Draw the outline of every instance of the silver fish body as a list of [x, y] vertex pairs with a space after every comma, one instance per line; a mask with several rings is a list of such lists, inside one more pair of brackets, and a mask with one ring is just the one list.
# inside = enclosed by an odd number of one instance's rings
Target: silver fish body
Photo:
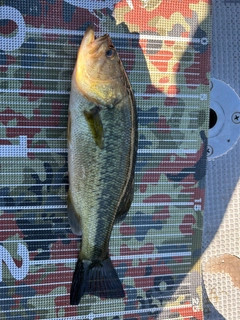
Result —
[[[123, 87], [119, 96], [111, 97], [112, 104], [108, 101], [104, 104], [91, 100], [80, 91], [74, 74], [73, 74], [69, 108], [68, 137], [68, 163], [69, 181], [68, 214], [70, 224], [73, 232], [82, 235], [81, 247], [73, 278], [71, 293], [71, 304], [78, 304], [82, 296], [88, 293], [107, 298], [120, 298], [124, 296], [123, 288], [109, 257], [108, 248], [113, 224], [127, 213], [131, 205], [134, 191], [134, 173], [137, 149], [137, 127], [136, 106], [130, 83], [119, 58], [119, 68], [121, 68]], [[102, 90], [104, 91], [104, 82]]]

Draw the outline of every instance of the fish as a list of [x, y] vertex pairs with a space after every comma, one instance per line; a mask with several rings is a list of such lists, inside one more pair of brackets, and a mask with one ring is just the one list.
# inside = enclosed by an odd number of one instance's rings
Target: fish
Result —
[[109, 242], [114, 224], [123, 220], [128, 212], [132, 203], [134, 194], [134, 176], [138, 144], [138, 131], [136, 102], [130, 82], [121, 60], [108, 33], [96, 38], [93, 27], [89, 26], [85, 32], [77, 54], [76, 63], [72, 75], [69, 107], [67, 136], [68, 146], [68, 165], [69, 185], [67, 210], [69, 223], [73, 233], [82, 237], [79, 254], [73, 275], [70, 293], [70, 305], [78, 305], [83, 295], [89, 294], [104, 298], [119, 299], [125, 296], [124, 289], [110, 258], [109, 251]]

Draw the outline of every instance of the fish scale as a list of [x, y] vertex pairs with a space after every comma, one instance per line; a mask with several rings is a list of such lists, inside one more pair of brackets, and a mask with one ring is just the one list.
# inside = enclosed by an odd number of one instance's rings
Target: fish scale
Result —
[[[84, 248], [85, 239], [84, 234], [88, 234], [91, 239], [92, 235], [97, 238], [99, 246], [101, 239], [100, 235], [104, 230], [111, 231], [118, 207], [118, 201], [125, 183], [129, 161], [126, 156], [124, 160], [123, 154], [129, 154], [129, 140], [131, 124], [129, 114], [126, 120], [119, 118], [122, 112], [115, 108], [100, 111], [104, 132], [104, 149], [102, 150], [96, 146], [95, 142], [92, 138], [90, 130], [83, 115], [72, 120], [72, 128], [78, 127], [71, 138], [70, 147], [74, 150], [85, 150], [80, 156], [76, 152], [70, 153], [69, 168], [73, 167], [73, 170], [83, 167], [85, 168], [85, 177], [80, 178], [82, 173], [76, 172], [70, 182], [70, 187], [72, 195], [72, 199], [75, 205], [75, 211], [81, 211], [83, 215], [97, 216], [91, 220], [99, 222], [97, 224], [85, 224], [84, 219], [82, 222], [83, 235], [82, 248]], [[116, 130], [119, 121], [124, 121], [126, 126], [122, 128], [120, 127]], [[81, 102], [84, 106], [86, 99], [82, 98]], [[109, 226], [105, 223], [106, 217], [109, 223]], [[127, 131], [127, 123], [130, 130]], [[121, 150], [120, 156], [118, 150]], [[93, 230], [94, 227], [99, 230]], [[107, 248], [104, 249], [106, 254]], [[87, 221], [91, 219], [88, 217]], [[91, 230], [88, 230], [90, 226]]]

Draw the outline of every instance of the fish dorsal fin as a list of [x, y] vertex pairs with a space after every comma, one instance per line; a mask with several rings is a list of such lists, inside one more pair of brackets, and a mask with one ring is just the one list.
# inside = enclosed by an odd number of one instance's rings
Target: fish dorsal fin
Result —
[[104, 131], [100, 115], [100, 107], [96, 106], [89, 111], [86, 111], [85, 109], [84, 114], [85, 118], [88, 124], [94, 140], [97, 146], [101, 149], [103, 149], [104, 145]]

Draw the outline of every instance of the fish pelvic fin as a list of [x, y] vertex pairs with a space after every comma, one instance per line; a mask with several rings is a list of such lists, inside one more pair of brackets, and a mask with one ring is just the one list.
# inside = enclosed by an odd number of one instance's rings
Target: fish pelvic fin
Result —
[[91, 294], [97, 296], [101, 298], [110, 298], [112, 299], [123, 298], [125, 295], [122, 285], [115, 270], [109, 257], [103, 261], [86, 261], [78, 259], [75, 270], [73, 275], [72, 284], [70, 295], [70, 305], [78, 305], [81, 299], [84, 294]]

